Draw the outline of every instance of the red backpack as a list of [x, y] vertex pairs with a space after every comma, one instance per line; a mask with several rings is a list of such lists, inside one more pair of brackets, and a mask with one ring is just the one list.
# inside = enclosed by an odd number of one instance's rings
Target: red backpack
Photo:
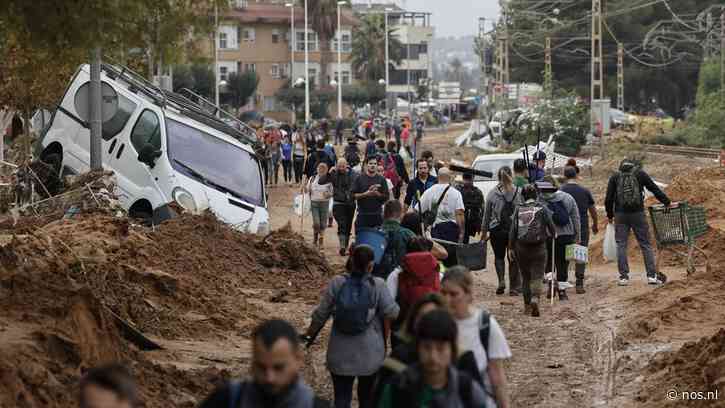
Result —
[[389, 153], [384, 160], [384, 170], [383, 174], [386, 179], [390, 180], [393, 186], [398, 186], [402, 181], [398, 173], [395, 161], [393, 156]]
[[405, 255], [401, 263], [402, 270], [399, 276], [398, 293], [397, 299], [402, 309], [406, 310], [426, 294], [440, 291], [440, 277], [438, 267], [438, 262], [434, 256], [429, 252], [416, 252]]

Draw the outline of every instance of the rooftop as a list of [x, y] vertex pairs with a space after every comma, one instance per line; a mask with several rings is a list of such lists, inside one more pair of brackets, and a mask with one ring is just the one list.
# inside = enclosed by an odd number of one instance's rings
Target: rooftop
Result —
[[[290, 24], [291, 16], [291, 9], [283, 4], [267, 3], [250, 3], [242, 8], [235, 8], [230, 10], [225, 13], [224, 18], [233, 19], [242, 23]], [[347, 26], [353, 25], [358, 22], [352, 10], [348, 8], [343, 8], [341, 13], [342, 25]], [[300, 28], [304, 23], [304, 11], [302, 7], [295, 7], [295, 23], [301, 23]]]

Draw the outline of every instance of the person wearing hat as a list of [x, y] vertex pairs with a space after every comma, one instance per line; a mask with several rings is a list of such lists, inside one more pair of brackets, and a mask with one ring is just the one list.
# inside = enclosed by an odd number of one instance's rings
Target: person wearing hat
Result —
[[539, 150], [533, 154], [533, 163], [530, 169], [529, 169], [532, 182], [543, 181], [545, 176], [545, 165], [547, 157], [544, 151]]
[[469, 244], [471, 236], [475, 236], [481, 232], [483, 219], [484, 197], [482, 191], [473, 184], [474, 175], [471, 173], [464, 172], [462, 175], [463, 183], [457, 186], [462, 195], [465, 209], [464, 213], [465, 225], [465, 229], [462, 243]]
[[[450, 169], [443, 167], [438, 173], [438, 184], [433, 186], [424, 192], [420, 200], [420, 207], [423, 215], [428, 211], [435, 211], [436, 217], [431, 230], [431, 237], [451, 242], [458, 243], [462, 242], [465, 234], [465, 208], [462, 193], [451, 186], [452, 178]], [[443, 262], [446, 267], [457, 265], [457, 258], [455, 254], [455, 250], [451, 250], [449, 245], [447, 249], [449, 254], [448, 258]]]

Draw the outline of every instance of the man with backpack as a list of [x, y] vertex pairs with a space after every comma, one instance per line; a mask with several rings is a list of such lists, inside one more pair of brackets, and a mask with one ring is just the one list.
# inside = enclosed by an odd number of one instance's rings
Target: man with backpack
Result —
[[408, 212], [409, 208], [413, 208], [414, 210], [418, 210], [417, 205], [421, 196], [431, 187], [437, 184], [438, 180], [429, 173], [429, 164], [427, 160], [420, 157], [416, 162], [416, 170], [415, 177], [411, 182], [407, 184], [406, 193], [404, 200], [404, 212]]
[[304, 337], [309, 343], [321, 330], [329, 318], [333, 315], [333, 323], [327, 350], [327, 367], [332, 375], [335, 408], [351, 408], [354, 380], [358, 380], [357, 395], [360, 408], [371, 408], [375, 374], [384, 362], [386, 350], [385, 344], [391, 321], [398, 316], [399, 308], [391, 296], [383, 280], [372, 276], [374, 264], [374, 253], [372, 247], [365, 245], [359, 245], [353, 249], [349, 263], [349, 274], [335, 276], [324, 292], [320, 303], [313, 313], [310, 325]]
[[537, 199], [538, 194], [536, 188], [532, 185], [526, 185], [521, 192], [524, 203], [517, 207], [514, 213], [513, 222], [509, 238], [509, 242], [513, 249], [522, 280], [522, 288], [524, 300], [524, 314], [536, 317], [540, 317], [539, 301], [547, 258], [547, 240], [555, 235], [555, 228], [549, 212]]
[[463, 173], [463, 183], [458, 188], [462, 195], [465, 209], [464, 217], [465, 221], [465, 230], [463, 239], [463, 243], [468, 244], [471, 237], [480, 233], [483, 219], [484, 197], [482, 191], [473, 184], [473, 173]]
[[383, 279], [387, 279], [391, 272], [399, 266], [401, 261], [406, 254], [409, 241], [416, 235], [407, 228], [402, 227], [400, 221], [402, 217], [402, 206], [398, 200], [390, 200], [385, 203], [383, 211], [384, 215], [384, 220], [382, 226], [382, 231], [385, 235], [387, 243], [383, 256], [373, 275]]
[[297, 331], [288, 323], [282, 320], [269, 320], [260, 324], [252, 333], [252, 350], [251, 379], [243, 382], [230, 382], [216, 389], [201, 403], [200, 408], [250, 408], [254, 407], [303, 408], [315, 408], [329, 406], [315, 397], [311, 388], [301, 380], [301, 371], [303, 364], [303, 353]]
[[[548, 260], [547, 265], [547, 272], [552, 272], [556, 267], [556, 293], [561, 301], [568, 300], [566, 289], [571, 286], [568, 281], [568, 269], [569, 263], [566, 259], [566, 246], [581, 243], [581, 222], [577, 203], [571, 195], [559, 190], [555, 180], [550, 176], [546, 176], [543, 182], [537, 182], [536, 185], [541, 194], [543, 201], [551, 213], [552, 219], [555, 229], [555, 237], [549, 239], [547, 245]], [[547, 291], [547, 295], [551, 296], [551, 291]], [[550, 284], [553, 284], [553, 276]]]
[[661, 284], [663, 279], [656, 269], [655, 255], [650, 241], [649, 227], [644, 210], [644, 188], [652, 192], [659, 202], [668, 207], [672, 203], [665, 193], [658, 187], [647, 173], [631, 159], [625, 159], [620, 164], [619, 171], [610, 177], [607, 190], [605, 202], [606, 211], [609, 223], [615, 223], [619, 277], [619, 286], [625, 286], [629, 284], [629, 267], [627, 257], [627, 248], [629, 232], [632, 229], [638, 242], [644, 258], [648, 284], [655, 285]]
[[350, 168], [354, 168], [359, 165], [361, 161], [360, 152], [358, 147], [356, 138], [354, 136], [348, 139], [348, 144], [344, 150], [344, 156]]
[[339, 252], [340, 256], [345, 256], [347, 248], [349, 243], [356, 206], [352, 190], [352, 186], [357, 174], [348, 165], [347, 161], [343, 158], [338, 161], [336, 168], [331, 171], [329, 175], [333, 189], [333, 204], [332, 213], [338, 225], [338, 234], [340, 246]]
[[396, 201], [400, 199], [402, 183], [409, 183], [409, 178], [403, 158], [397, 153], [397, 146], [395, 142], [392, 141], [387, 144], [387, 151], [383, 158], [384, 175], [393, 185], [393, 196]]
[[463, 235], [465, 231], [465, 209], [462, 194], [451, 185], [451, 171], [444, 166], [438, 173], [438, 184], [428, 189], [420, 199], [420, 208], [425, 225], [431, 227], [431, 237], [453, 243], [444, 245], [449, 254], [443, 264], [447, 267], [457, 265], [457, 258], [454, 245], [463, 241]]

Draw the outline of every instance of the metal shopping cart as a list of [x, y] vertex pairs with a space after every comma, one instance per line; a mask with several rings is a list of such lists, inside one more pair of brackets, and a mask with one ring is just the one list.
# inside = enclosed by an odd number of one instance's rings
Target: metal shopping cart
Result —
[[[695, 272], [694, 251], [701, 253], [705, 260], [705, 267], [709, 267], [706, 253], [700, 248], [696, 246], [696, 239], [706, 233], [708, 229], [704, 207], [689, 205], [686, 201], [675, 203], [669, 208], [662, 205], [649, 206], [649, 211], [655, 235], [658, 253], [665, 248], [687, 258], [687, 275]], [[687, 245], [687, 254], [673, 248], [677, 245]], [[657, 270], [659, 271], [660, 256], [657, 256]]]

